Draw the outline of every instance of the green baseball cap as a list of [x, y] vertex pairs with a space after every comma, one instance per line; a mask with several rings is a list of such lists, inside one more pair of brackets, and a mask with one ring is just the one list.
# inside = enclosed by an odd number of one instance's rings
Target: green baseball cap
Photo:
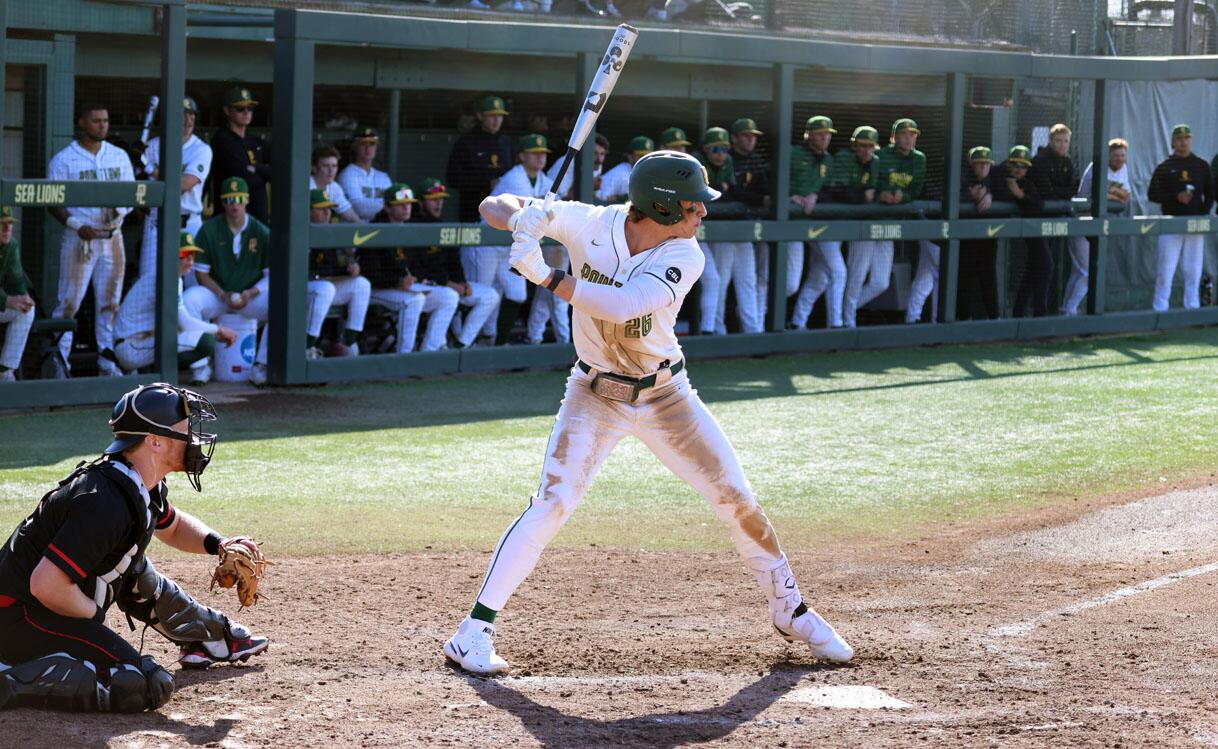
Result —
[[385, 190], [383, 194], [384, 201], [386, 205], [393, 205], [411, 203], [417, 202], [412, 189], [407, 185], [403, 183], [395, 183]]
[[186, 96], [183, 100], [183, 107], [185, 112], [197, 114], [199, 112], [196, 101], [190, 96]]
[[628, 151], [636, 155], [645, 155], [656, 150], [654, 142], [652, 139], [646, 136], [636, 136], [629, 141]]
[[910, 118], [900, 118], [893, 123], [891, 131], [892, 136], [898, 133], [906, 131], [920, 134], [920, 130], [916, 122]]
[[980, 162], [993, 163], [992, 150], [986, 146], [975, 146], [968, 153], [968, 160], [971, 162]]
[[854, 128], [851, 138], [851, 143], [860, 143], [874, 145], [878, 144], [878, 132], [875, 128], [865, 125]]
[[732, 134], [750, 133], [756, 135], [763, 135], [763, 132], [758, 129], [754, 120], [750, 118], [739, 118], [732, 123], [731, 130]]
[[353, 137], [353, 142], [375, 143], [379, 143], [379, 134], [373, 127], [360, 127], [355, 133]]
[[235, 86], [229, 90], [226, 94], [224, 102], [225, 106], [257, 106], [259, 102], [255, 99], [249, 89], [241, 86]]
[[239, 177], [230, 177], [225, 180], [220, 196], [222, 200], [234, 202], [247, 202], [249, 197], [249, 190], [247, 182], [243, 179]]
[[705, 146], [726, 145], [730, 144], [730, 137], [727, 130], [721, 127], [711, 127], [703, 135], [701, 145]]
[[440, 180], [433, 177], [429, 177], [424, 180], [422, 184], [422, 191], [423, 199], [431, 199], [446, 198], [450, 196], [444, 183]]
[[805, 132], [829, 132], [835, 134], [838, 132], [834, 127], [832, 119], [826, 116], [812, 116], [806, 121], [805, 128]]
[[193, 235], [183, 230], [180, 234], [179, 257], [181, 257], [185, 254], [203, 252], [202, 248], [198, 247], [195, 242]]
[[1171, 137], [1182, 136], [1187, 136], [1191, 137], [1192, 133], [1189, 125], [1181, 123], [1174, 126], [1171, 131]]
[[688, 146], [693, 144], [688, 140], [685, 131], [677, 127], [671, 127], [663, 131], [660, 137], [660, 144], [666, 149], [676, 146]]
[[548, 147], [546, 136], [536, 133], [530, 133], [520, 137], [518, 144], [519, 152], [530, 153], [553, 153]]
[[0, 224], [11, 223], [17, 222], [17, 220], [14, 216], [11, 207], [5, 206], [0, 208]]
[[1020, 165], [1027, 166], [1031, 166], [1031, 152], [1028, 147], [1021, 145], [1016, 145], [1009, 150], [1008, 161]]
[[310, 208], [330, 208], [334, 207], [338, 204], [329, 199], [328, 195], [324, 190], [315, 188], [310, 190]]
[[477, 111], [482, 114], [499, 115], [508, 115], [509, 113], [506, 109], [504, 100], [500, 96], [490, 95], [481, 99]]

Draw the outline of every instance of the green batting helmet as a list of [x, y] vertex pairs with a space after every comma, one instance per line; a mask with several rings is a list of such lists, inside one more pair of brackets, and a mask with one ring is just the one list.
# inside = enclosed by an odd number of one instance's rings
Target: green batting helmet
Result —
[[644, 156], [635, 163], [630, 173], [628, 193], [631, 204], [646, 216], [662, 225], [672, 225], [680, 222], [684, 216], [680, 201], [708, 202], [718, 199], [721, 193], [710, 187], [706, 171], [702, 164], [694, 157], [677, 151], [659, 150]]

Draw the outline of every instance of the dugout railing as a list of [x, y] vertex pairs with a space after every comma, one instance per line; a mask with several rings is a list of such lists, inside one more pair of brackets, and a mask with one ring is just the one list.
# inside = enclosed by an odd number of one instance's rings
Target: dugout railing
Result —
[[[0, 389], [0, 409], [110, 402], [138, 384], [163, 380], [177, 382], [177, 294], [180, 194], [177, 189], [166, 189], [165, 181], [61, 181], [41, 179], [0, 179], [0, 205], [39, 210], [49, 207], [154, 207], [159, 209], [158, 235], [160, 244], [156, 301], [156, 353], [151, 373], [112, 377], [30, 380], [6, 383]], [[130, 4], [157, 7], [161, 9], [161, 86], [159, 95], [162, 102], [181, 102], [185, 95], [186, 55], [186, 0], [131, 0]], [[180, 175], [182, 155], [173, 138], [162, 138], [161, 174]], [[8, 13], [12, 12], [8, 2], [0, 2], [0, 74], [11, 59], [9, 49], [16, 41], [8, 38]], [[161, 118], [163, 133], [181, 133], [184, 113], [181, 106], [164, 106]], [[5, 122], [5, 98], [0, 96], [0, 122]], [[0, 174], [4, 174], [4, 152], [0, 148]], [[43, 301], [48, 313], [55, 304]]]
[[[1218, 309], [1104, 313], [1107, 242], [1109, 237], [1211, 232], [1212, 217], [1110, 216], [1103, 180], [1096, 180], [1082, 216], [1071, 206], [1055, 206], [1062, 215], [1025, 219], [997, 208], [983, 219], [960, 206], [966, 77], [1093, 80], [1091, 161], [1106, 164], [1106, 81], [1111, 80], [1188, 80], [1214, 77], [1218, 58], [1102, 58], [855, 44], [668, 28], [645, 28], [631, 59], [738, 69], [744, 67], [768, 69], [773, 104], [771, 122], [775, 176], [773, 205], [789, 205], [795, 71], [809, 68], [943, 76], [946, 93], [940, 126], [947, 132], [943, 201], [896, 207], [868, 207], [866, 216], [850, 217], [849, 209], [810, 218], [707, 221], [701, 239], [769, 241], [771, 271], [766, 334], [685, 338], [684, 347], [691, 358], [1026, 338], [1164, 328], [1218, 323]], [[374, 237], [361, 225], [309, 225], [306, 193], [313, 118], [314, 61], [319, 46], [442, 49], [458, 60], [462, 50], [544, 56], [571, 71], [572, 108], [581, 103], [610, 27], [507, 24], [497, 21], [424, 19], [281, 10], [275, 12], [274, 143], [288, 151], [286, 209], [275, 211], [272, 227], [272, 294], [289, 302], [272, 306], [271, 323], [279, 333], [270, 341], [270, 381], [282, 385], [567, 364], [574, 354], [571, 345], [517, 346], [306, 361], [304, 331], [307, 254], [298, 248], [352, 247], [379, 247], [510, 243], [508, 236], [483, 226], [463, 224], [378, 226]], [[810, 239], [927, 239], [941, 241], [939, 324], [874, 326], [831, 330], [785, 331], [784, 242]], [[1087, 315], [954, 322], [960, 239], [1092, 236]], [[584, 200], [592, 195], [590, 148], [580, 156], [577, 194]]]

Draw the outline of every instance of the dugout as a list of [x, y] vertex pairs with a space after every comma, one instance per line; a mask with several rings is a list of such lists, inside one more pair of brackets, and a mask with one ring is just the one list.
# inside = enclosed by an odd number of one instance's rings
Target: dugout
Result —
[[[1177, 231], [1208, 233], [1204, 224], [1150, 216], [1106, 217], [1106, 206], [1061, 206], [1056, 220], [981, 221], [962, 212], [952, 188], [966, 146], [985, 139], [998, 151], [1028, 139], [1029, 122], [1069, 121], [1075, 130], [1076, 161], [1085, 164], [1107, 138], [1105, 119], [1108, 80], [1156, 81], [1202, 79], [1213, 74], [1215, 58], [1115, 59], [826, 41], [750, 32], [644, 26], [640, 44], [599, 126], [617, 145], [637, 134], [654, 136], [671, 124], [690, 133], [746, 115], [758, 120], [775, 161], [775, 205], [784, 205], [789, 186], [785, 166], [808, 114], [824, 113], [849, 126], [868, 119], [883, 133], [897, 116], [914, 116], [924, 129], [918, 147], [928, 154], [928, 191], [918, 212], [825, 215], [814, 222], [771, 212], [707, 223], [707, 238], [761, 240], [779, 254], [781, 242], [814, 236], [847, 240], [873, 236], [942, 241], [945, 254], [940, 296], [952, 295], [959, 240], [982, 235], [1017, 243], [1022, 236], [1097, 236], [1089, 317], [953, 323], [954, 305], [940, 304], [940, 326], [875, 325], [849, 331], [782, 332], [787, 304], [770, 304], [769, 334], [686, 340], [690, 357], [734, 355], [1070, 334], [1215, 322], [1214, 310], [1105, 314], [1107, 238]], [[234, 79], [247, 83], [263, 103], [253, 128], [271, 138], [276, 171], [272, 194], [273, 214], [275, 294], [288, 303], [275, 305], [272, 322], [285, 335], [272, 337], [272, 378], [282, 384], [566, 364], [571, 347], [547, 345], [305, 362], [302, 355], [303, 248], [351, 244], [351, 226], [310, 227], [292, 196], [308, 174], [308, 154], [318, 141], [341, 143], [353, 123], [370, 124], [386, 133], [379, 160], [394, 177], [413, 183], [437, 173], [471, 103], [482, 93], [501, 93], [514, 111], [505, 128], [515, 136], [544, 121], [553, 146], [560, 146], [610, 28], [463, 18], [399, 17], [279, 10], [271, 28], [266, 14], [234, 26], [200, 24], [175, 41], [185, 53], [186, 88], [200, 103], [199, 131], [219, 125], [219, 96]], [[101, 88], [116, 102], [116, 130], [128, 137], [136, 131], [147, 94], [156, 90], [166, 17], [133, 14], [121, 44], [113, 44], [114, 26], [92, 19], [45, 18], [11, 30], [9, 36], [39, 35], [75, 56], [46, 69], [45, 120], [25, 119], [49, 150], [71, 139], [71, 109], [64, 100]], [[455, 245], [494, 236], [478, 227], [454, 225], [396, 227], [371, 243]], [[25, 405], [111, 398], [82, 381], [67, 383], [23, 383]], [[57, 225], [30, 221], [25, 247], [55, 247]], [[6, 158], [5, 177], [40, 175], [44, 156], [22, 156], [20, 171]], [[586, 195], [590, 183], [584, 158], [580, 186]], [[29, 32], [62, 23], [65, 33]]]

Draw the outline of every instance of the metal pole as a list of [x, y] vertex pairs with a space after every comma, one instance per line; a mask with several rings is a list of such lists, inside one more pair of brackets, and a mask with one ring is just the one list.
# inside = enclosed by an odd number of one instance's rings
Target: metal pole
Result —
[[[773, 162], [775, 173], [773, 183], [773, 218], [782, 221], [788, 218], [790, 183], [789, 167], [792, 155], [792, 124], [794, 100], [794, 65], [780, 64], [774, 67], [773, 91], [775, 104], [771, 131], [773, 135]], [[765, 250], [769, 254], [768, 318], [765, 324], [769, 331], [783, 331], [786, 323], [788, 242], [769, 242]], [[800, 243], [798, 252], [803, 252], [804, 246]]]
[[1092, 205], [1092, 215], [1100, 224], [1101, 230], [1090, 247], [1089, 257], [1087, 312], [1090, 316], [1104, 314], [1106, 289], [1106, 260], [1108, 241], [1104, 228], [1107, 224], [1107, 145], [1106, 122], [1107, 111], [1106, 94], [1106, 79], [1097, 79], [1094, 86], [1094, 109], [1092, 163], [1092, 181], [1090, 198]]
[[[964, 124], [965, 74], [957, 72], [949, 74], [946, 81], [945, 121], [949, 124], [944, 194], [942, 198], [942, 219], [945, 223], [959, 219]], [[955, 322], [956, 316], [960, 245], [959, 240], [949, 238], [943, 245], [940, 254], [939, 303], [939, 322]]]
[[[0, 2], [0, 81], [6, 77], [7, 45], [7, 2]], [[5, 96], [0, 91], [0, 141], [3, 136], [2, 130], [5, 119]], [[0, 180], [4, 173], [4, 148], [0, 148]]]
[[398, 179], [399, 170], [398, 165], [399, 160], [400, 138], [401, 90], [397, 88], [392, 88], [389, 93], [388, 114], [388, 120], [386, 128], [386, 170], [394, 180]]
[[1193, 8], [1193, 0], [1175, 0], [1174, 7], [1173, 32], [1173, 48], [1172, 55], [1177, 56], [1186, 56], [1192, 54]]
[[165, 185], [164, 196], [158, 212], [158, 247], [156, 268], [155, 369], [166, 382], [175, 383], [177, 376], [177, 351], [178, 253], [180, 230], [181, 179], [183, 151], [181, 142], [184, 114], [186, 51], [186, 8], [180, 5], [165, 5], [163, 14], [161, 56], [162, 125], [159, 181]]
[[286, 151], [287, 159], [277, 159], [276, 179], [278, 199], [271, 219], [270, 298], [268, 364], [268, 380], [274, 384], [292, 384], [306, 381], [305, 335], [307, 272], [309, 236], [308, 175], [313, 110], [314, 42], [296, 37], [297, 10], [275, 10], [273, 140], [278, 151]]

